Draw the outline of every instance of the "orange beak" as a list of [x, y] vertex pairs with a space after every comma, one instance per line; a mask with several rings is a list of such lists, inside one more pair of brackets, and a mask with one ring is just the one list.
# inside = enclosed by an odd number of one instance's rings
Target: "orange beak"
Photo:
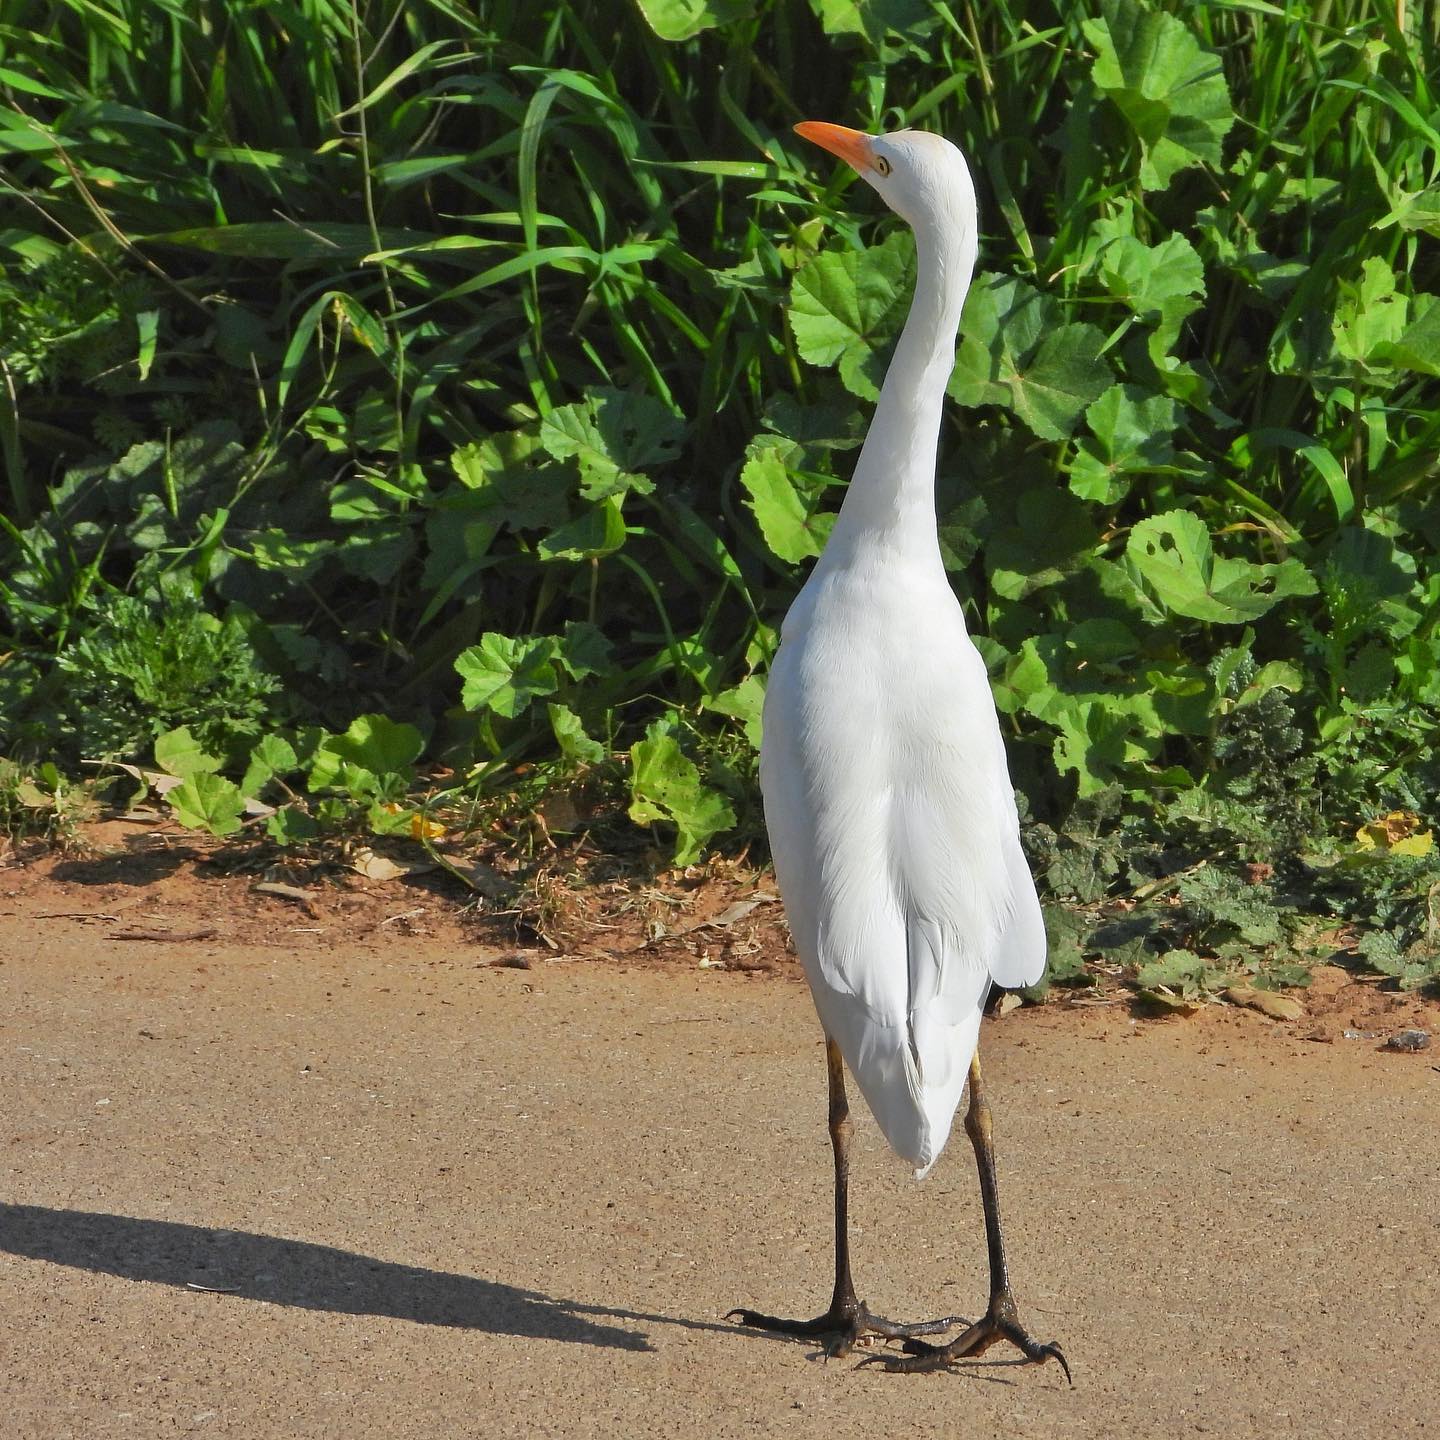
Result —
[[794, 125], [795, 133], [838, 156], [860, 174], [874, 169], [874, 154], [870, 135], [853, 129], [828, 122], [806, 121]]

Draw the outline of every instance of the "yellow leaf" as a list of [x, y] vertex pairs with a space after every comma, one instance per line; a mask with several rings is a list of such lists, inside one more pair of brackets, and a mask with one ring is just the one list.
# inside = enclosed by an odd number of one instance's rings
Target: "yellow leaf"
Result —
[[1420, 831], [1421, 817], [1413, 812], [1397, 810], [1361, 825], [1356, 833], [1357, 848], [1364, 851], [1380, 850], [1390, 853], [1420, 857], [1430, 854], [1434, 847], [1433, 834], [1430, 830]]

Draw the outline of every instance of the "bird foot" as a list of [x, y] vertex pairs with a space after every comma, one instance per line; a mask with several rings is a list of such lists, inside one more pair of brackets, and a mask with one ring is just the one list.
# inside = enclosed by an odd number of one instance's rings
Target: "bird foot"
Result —
[[871, 1314], [861, 1301], [852, 1305], [832, 1306], [826, 1313], [809, 1320], [784, 1319], [745, 1309], [733, 1309], [723, 1318], [737, 1321], [740, 1325], [767, 1330], [774, 1333], [817, 1340], [829, 1358], [845, 1358], [859, 1345], [863, 1346], [873, 1339], [898, 1340], [904, 1343], [921, 1343], [917, 1337], [938, 1334], [958, 1326], [971, 1324], [964, 1317], [950, 1316], [934, 1320], [909, 1324], [896, 1322]]
[[993, 1295], [987, 1314], [946, 1345], [934, 1345], [913, 1336], [901, 1337], [903, 1355], [886, 1354], [867, 1356], [860, 1365], [880, 1365], [889, 1373], [919, 1373], [945, 1369], [964, 1360], [977, 1357], [999, 1341], [1008, 1341], [1020, 1351], [1026, 1362], [1039, 1364], [1051, 1358], [1058, 1362], [1072, 1387], [1073, 1381], [1067, 1360], [1057, 1342], [1037, 1342], [1019, 1322], [1017, 1309], [1008, 1289]]

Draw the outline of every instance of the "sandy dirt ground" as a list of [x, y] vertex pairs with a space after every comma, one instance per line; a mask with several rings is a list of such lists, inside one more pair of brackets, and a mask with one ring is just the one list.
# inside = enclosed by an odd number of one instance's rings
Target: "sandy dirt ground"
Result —
[[[1012, 1012], [984, 1029], [1015, 1289], [1033, 1331], [1063, 1343], [1075, 1372], [979, 1363], [945, 1375], [891, 1376], [723, 1323], [732, 1305], [813, 1314], [827, 1299], [831, 1257], [822, 1046], [806, 992], [788, 976], [584, 961], [501, 968], [472, 944], [383, 930], [322, 948], [285, 934], [146, 944], [90, 917], [7, 903], [0, 892], [0, 1430], [3, 1440], [204, 1435], [237, 1437], [784, 1436], [1410, 1436], [1440, 1431], [1440, 1052], [1387, 1054], [1370, 1038], [1319, 1043], [1252, 1013], [1216, 1007], [1189, 1019], [1138, 1020], [1125, 1005]], [[983, 1308], [986, 1279], [981, 1211], [963, 1134], [923, 1185], [885, 1153], [869, 1115], [858, 1115], [853, 1201], [856, 1286], [878, 1312], [906, 1318]]]

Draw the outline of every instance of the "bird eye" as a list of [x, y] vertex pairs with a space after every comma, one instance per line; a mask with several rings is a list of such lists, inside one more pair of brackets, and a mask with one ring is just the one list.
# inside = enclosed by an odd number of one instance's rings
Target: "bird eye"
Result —
[[887, 177], [891, 174], [892, 168], [891, 162], [886, 158], [882, 156], [877, 156], [875, 160], [875, 168], [882, 177]]

